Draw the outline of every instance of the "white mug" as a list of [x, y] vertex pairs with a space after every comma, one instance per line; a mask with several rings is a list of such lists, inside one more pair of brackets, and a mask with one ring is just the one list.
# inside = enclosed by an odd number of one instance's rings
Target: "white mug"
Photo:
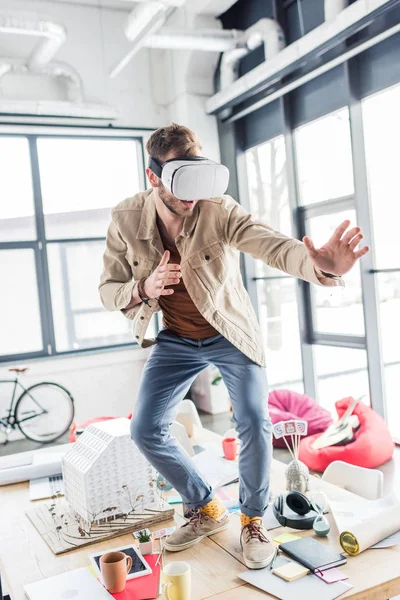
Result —
[[166, 600], [191, 600], [191, 569], [189, 564], [185, 562], [171, 562], [163, 568], [162, 575], [162, 588], [163, 598]]

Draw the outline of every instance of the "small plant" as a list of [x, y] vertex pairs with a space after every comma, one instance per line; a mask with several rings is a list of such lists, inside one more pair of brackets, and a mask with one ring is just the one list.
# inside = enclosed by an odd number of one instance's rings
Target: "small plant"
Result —
[[140, 532], [138, 539], [139, 543], [146, 543], [151, 541], [151, 535], [143, 531], [144, 532]]
[[211, 385], [218, 385], [219, 382], [222, 381], [222, 377], [220, 373], [217, 369], [215, 369], [211, 383]]

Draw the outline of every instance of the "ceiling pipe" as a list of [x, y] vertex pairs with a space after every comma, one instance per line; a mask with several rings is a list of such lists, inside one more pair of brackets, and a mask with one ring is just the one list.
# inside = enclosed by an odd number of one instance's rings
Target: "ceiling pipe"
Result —
[[[241, 47], [224, 52], [222, 56], [220, 68], [220, 89], [224, 90], [234, 83], [239, 78], [239, 69], [242, 58], [259, 46], [264, 45], [264, 52], [265, 60], [272, 60], [282, 48], [285, 47], [285, 39], [283, 31], [278, 22], [272, 19], [263, 18], [243, 32]], [[225, 119], [231, 115], [232, 109], [228, 107], [221, 112], [220, 118]]]
[[145, 41], [153, 34], [160, 29], [167, 19], [172, 13], [175, 7], [184, 5], [185, 0], [175, 0], [172, 5], [165, 1], [155, 0], [157, 1], [149, 1], [139, 4], [132, 10], [127, 19], [124, 29], [126, 37], [134, 44], [129, 51], [113, 68], [110, 73], [111, 78], [116, 77], [127, 65], [141, 48], [145, 45]]
[[190, 32], [179, 30], [164, 28], [160, 32], [148, 37], [144, 44], [147, 48], [158, 49], [184, 50], [221, 52], [225, 52], [236, 48], [243, 38], [243, 32], [236, 30], [218, 30], [214, 29], [191, 31]]
[[325, 21], [329, 21], [333, 19], [348, 6], [348, 0], [324, 0], [324, 17]]
[[[68, 101], [73, 102], [83, 102], [83, 87], [81, 79], [79, 75], [73, 68], [68, 65], [60, 63], [52, 63], [41, 68], [40, 71], [35, 71], [34, 75], [42, 75], [61, 80], [65, 84]], [[21, 59], [5, 58], [0, 58], [0, 79], [7, 74], [26, 74], [31, 72], [25, 61]]]
[[38, 36], [43, 38], [36, 47], [28, 60], [28, 67], [33, 70], [40, 69], [50, 62], [65, 41], [66, 39], [66, 31], [63, 26], [43, 16], [39, 16], [28, 13], [8, 13], [0, 13], [0, 33], [16, 34], [30, 36]]

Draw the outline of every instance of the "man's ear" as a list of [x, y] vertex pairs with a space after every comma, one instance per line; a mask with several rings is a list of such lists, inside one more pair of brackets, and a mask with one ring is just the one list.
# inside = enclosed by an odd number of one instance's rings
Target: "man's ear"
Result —
[[155, 174], [150, 168], [146, 168], [146, 174], [151, 186], [154, 188], [160, 187], [161, 183], [161, 182], [160, 178], [156, 175]]

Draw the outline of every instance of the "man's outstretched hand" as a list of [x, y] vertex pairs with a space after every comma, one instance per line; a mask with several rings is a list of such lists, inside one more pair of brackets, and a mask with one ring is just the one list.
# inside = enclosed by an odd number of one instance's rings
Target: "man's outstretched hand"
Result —
[[329, 241], [320, 248], [316, 249], [311, 239], [307, 235], [302, 239], [307, 249], [309, 255], [315, 266], [322, 271], [334, 275], [341, 276], [350, 271], [356, 262], [369, 251], [369, 247], [366, 246], [358, 250], [356, 248], [364, 237], [359, 227], [354, 227], [348, 230], [351, 221], [347, 220], [338, 226]]

